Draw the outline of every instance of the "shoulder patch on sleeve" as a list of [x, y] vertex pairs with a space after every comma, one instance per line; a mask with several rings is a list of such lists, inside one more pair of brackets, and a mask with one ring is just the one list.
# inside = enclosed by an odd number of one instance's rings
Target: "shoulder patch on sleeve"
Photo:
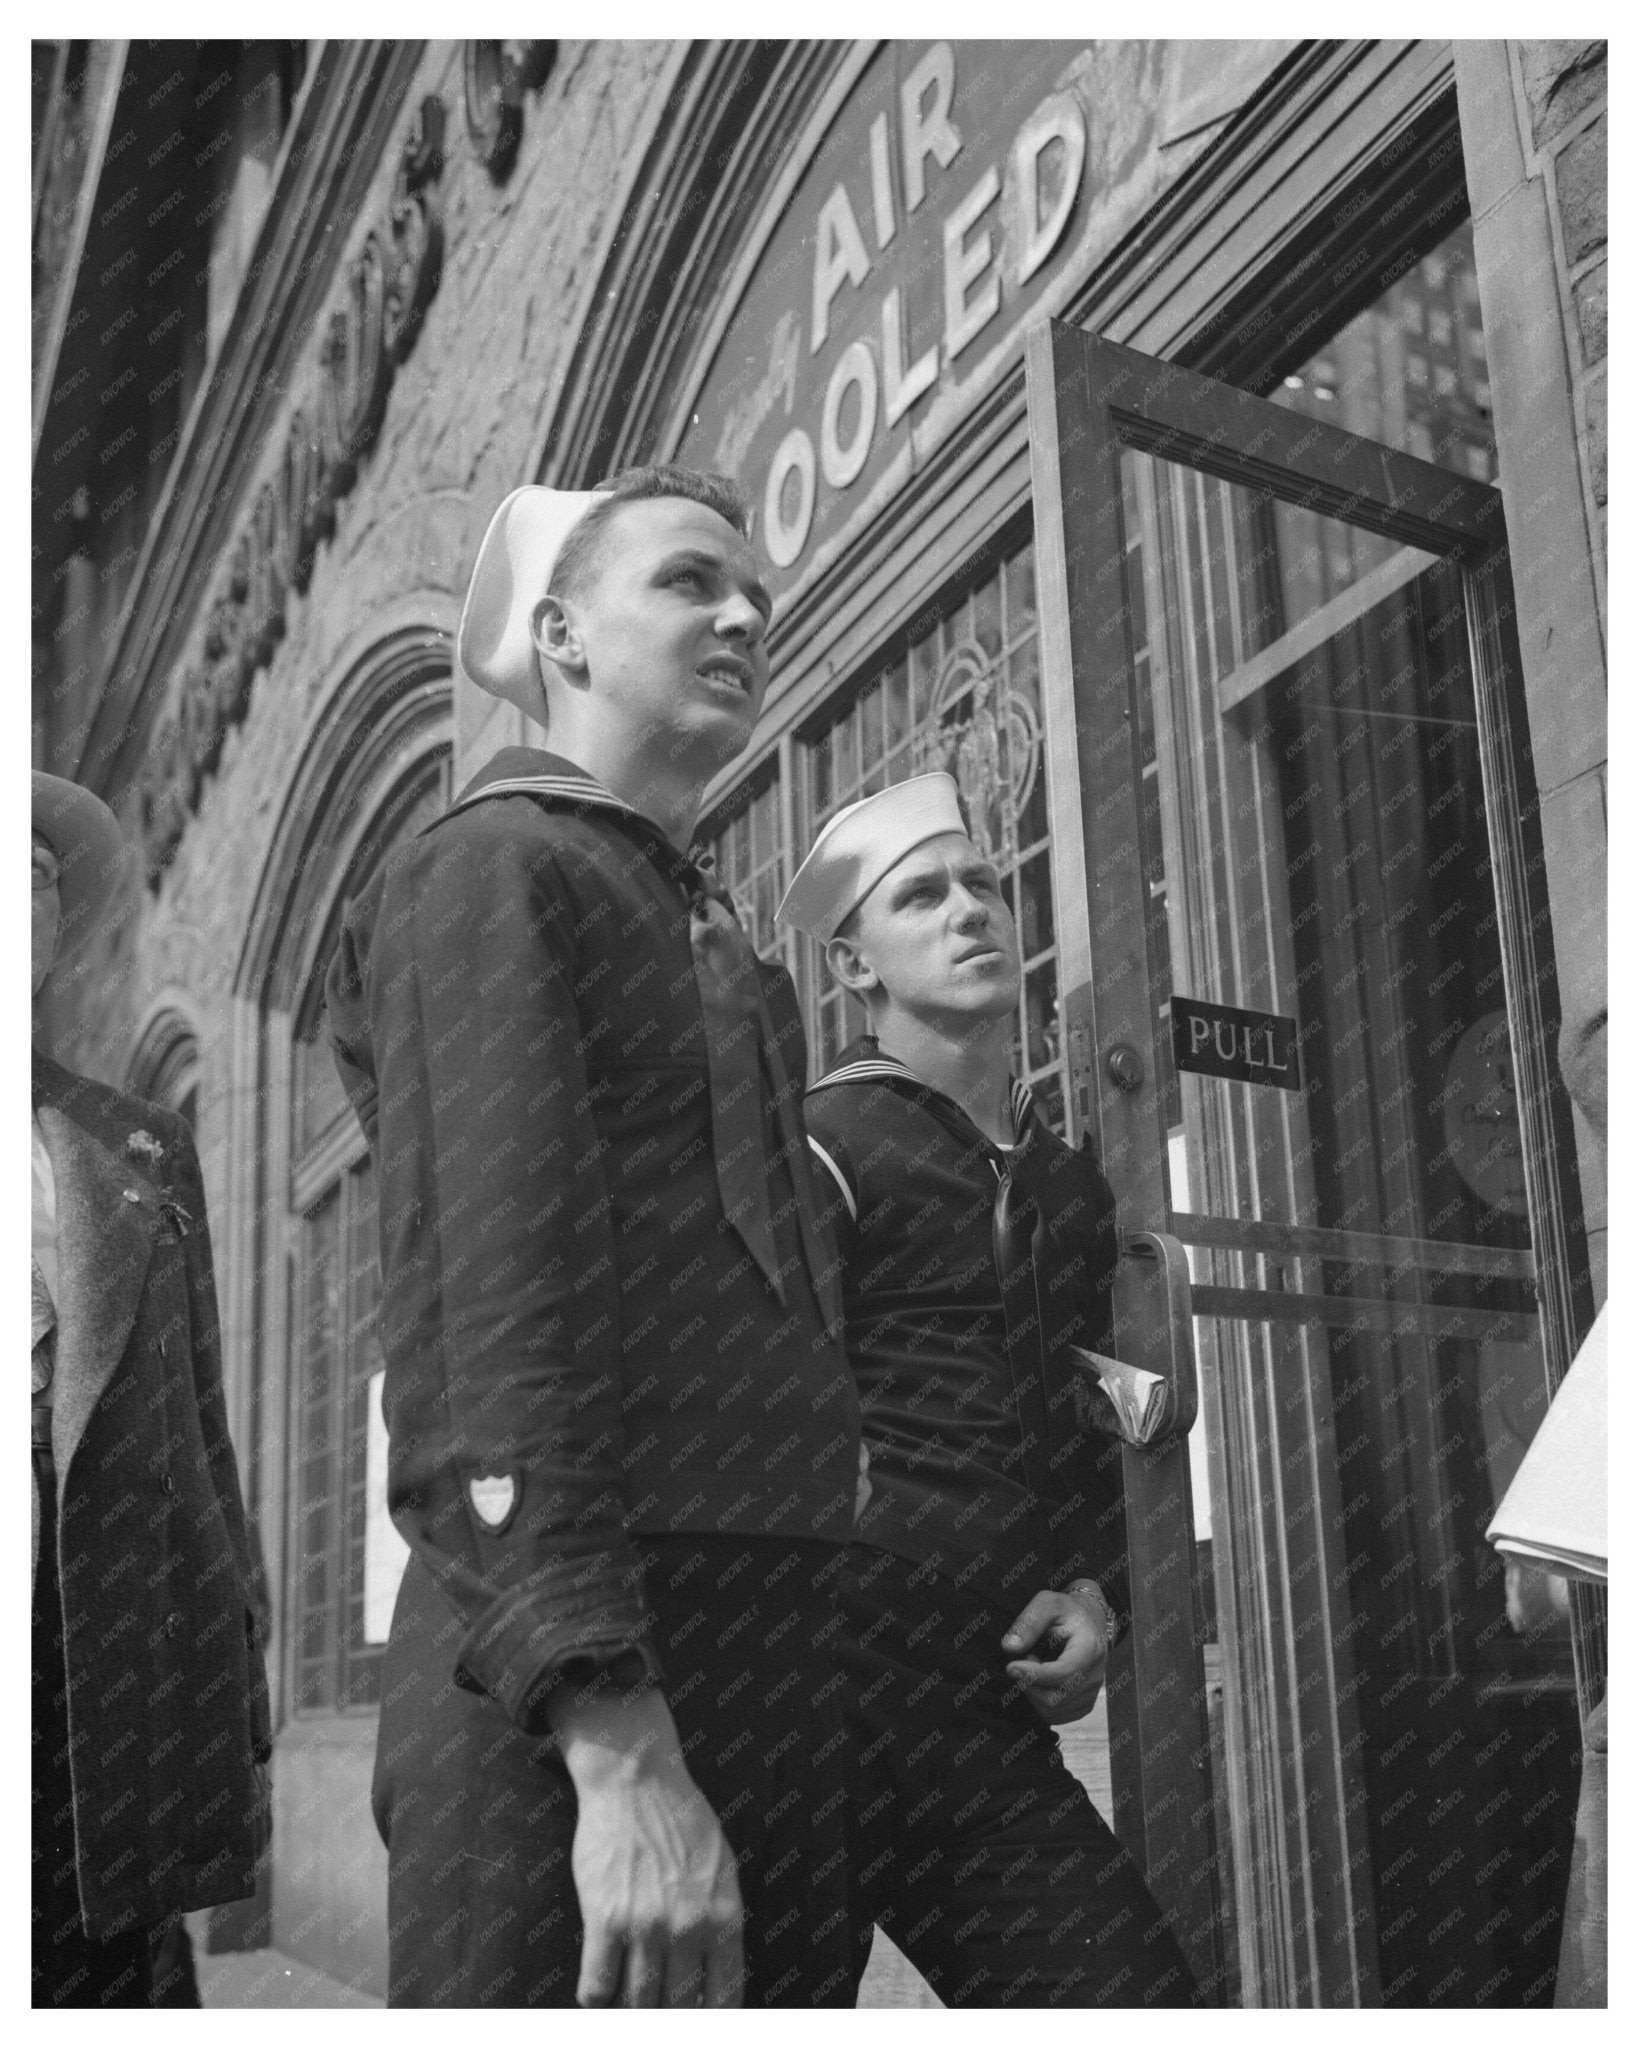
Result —
[[522, 1495], [521, 1475], [515, 1471], [475, 1476], [468, 1483], [469, 1500], [482, 1528], [490, 1535], [503, 1534], [514, 1517]]

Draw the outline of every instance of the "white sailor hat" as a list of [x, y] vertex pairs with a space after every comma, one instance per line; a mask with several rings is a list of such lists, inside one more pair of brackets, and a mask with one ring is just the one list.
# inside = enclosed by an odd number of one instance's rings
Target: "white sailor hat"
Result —
[[538, 659], [529, 626], [534, 605], [546, 594], [555, 565], [569, 533], [600, 494], [526, 485], [507, 495], [493, 516], [479, 549], [456, 635], [456, 653], [462, 669], [479, 688], [515, 704], [528, 716], [544, 724], [545, 704]]
[[777, 911], [778, 918], [826, 944], [849, 915], [904, 856], [925, 841], [950, 832], [967, 835], [954, 779], [945, 773], [917, 776], [843, 808], [828, 821], [794, 878]]

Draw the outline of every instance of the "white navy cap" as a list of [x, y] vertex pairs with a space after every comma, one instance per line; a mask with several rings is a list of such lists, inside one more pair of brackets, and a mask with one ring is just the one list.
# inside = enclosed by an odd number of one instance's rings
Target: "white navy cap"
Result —
[[826, 944], [848, 916], [903, 857], [926, 840], [953, 832], [967, 836], [954, 779], [945, 773], [914, 777], [841, 809], [829, 820], [797, 872], [778, 909], [776, 917]]
[[557, 560], [571, 531], [600, 494], [526, 485], [507, 495], [494, 515], [480, 545], [456, 635], [456, 653], [463, 671], [480, 688], [517, 705], [528, 716], [544, 724], [545, 704], [537, 652], [531, 635], [530, 614], [546, 592]]

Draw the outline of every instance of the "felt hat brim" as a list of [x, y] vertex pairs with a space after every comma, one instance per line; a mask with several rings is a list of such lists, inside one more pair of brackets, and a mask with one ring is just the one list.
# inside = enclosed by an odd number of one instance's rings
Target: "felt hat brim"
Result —
[[32, 827], [49, 842], [60, 863], [58, 939], [54, 959], [59, 962], [83, 946], [124, 892], [137, 861], [136, 849], [125, 839], [113, 811], [96, 795], [68, 779], [37, 770], [32, 773]]
[[456, 635], [456, 654], [462, 670], [479, 689], [517, 705], [528, 717], [545, 724], [546, 706], [538, 655], [531, 633], [531, 612], [547, 591], [562, 545], [599, 493], [557, 490], [542, 486], [526, 486], [509, 493], [493, 516], [479, 549]]

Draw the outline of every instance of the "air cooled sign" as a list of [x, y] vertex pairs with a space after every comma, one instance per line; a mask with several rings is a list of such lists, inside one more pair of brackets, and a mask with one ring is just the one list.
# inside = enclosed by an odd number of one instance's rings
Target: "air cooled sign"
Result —
[[890, 494], [1013, 360], [1026, 314], [1058, 310], [1094, 260], [1150, 200], [1159, 181], [1152, 133], [1161, 59], [1151, 46], [941, 42], [882, 47], [864, 70], [766, 236], [745, 295], [728, 323], [682, 440], [678, 459], [735, 476], [753, 498], [759, 542], [781, 590], [821, 563], [852, 522]]

